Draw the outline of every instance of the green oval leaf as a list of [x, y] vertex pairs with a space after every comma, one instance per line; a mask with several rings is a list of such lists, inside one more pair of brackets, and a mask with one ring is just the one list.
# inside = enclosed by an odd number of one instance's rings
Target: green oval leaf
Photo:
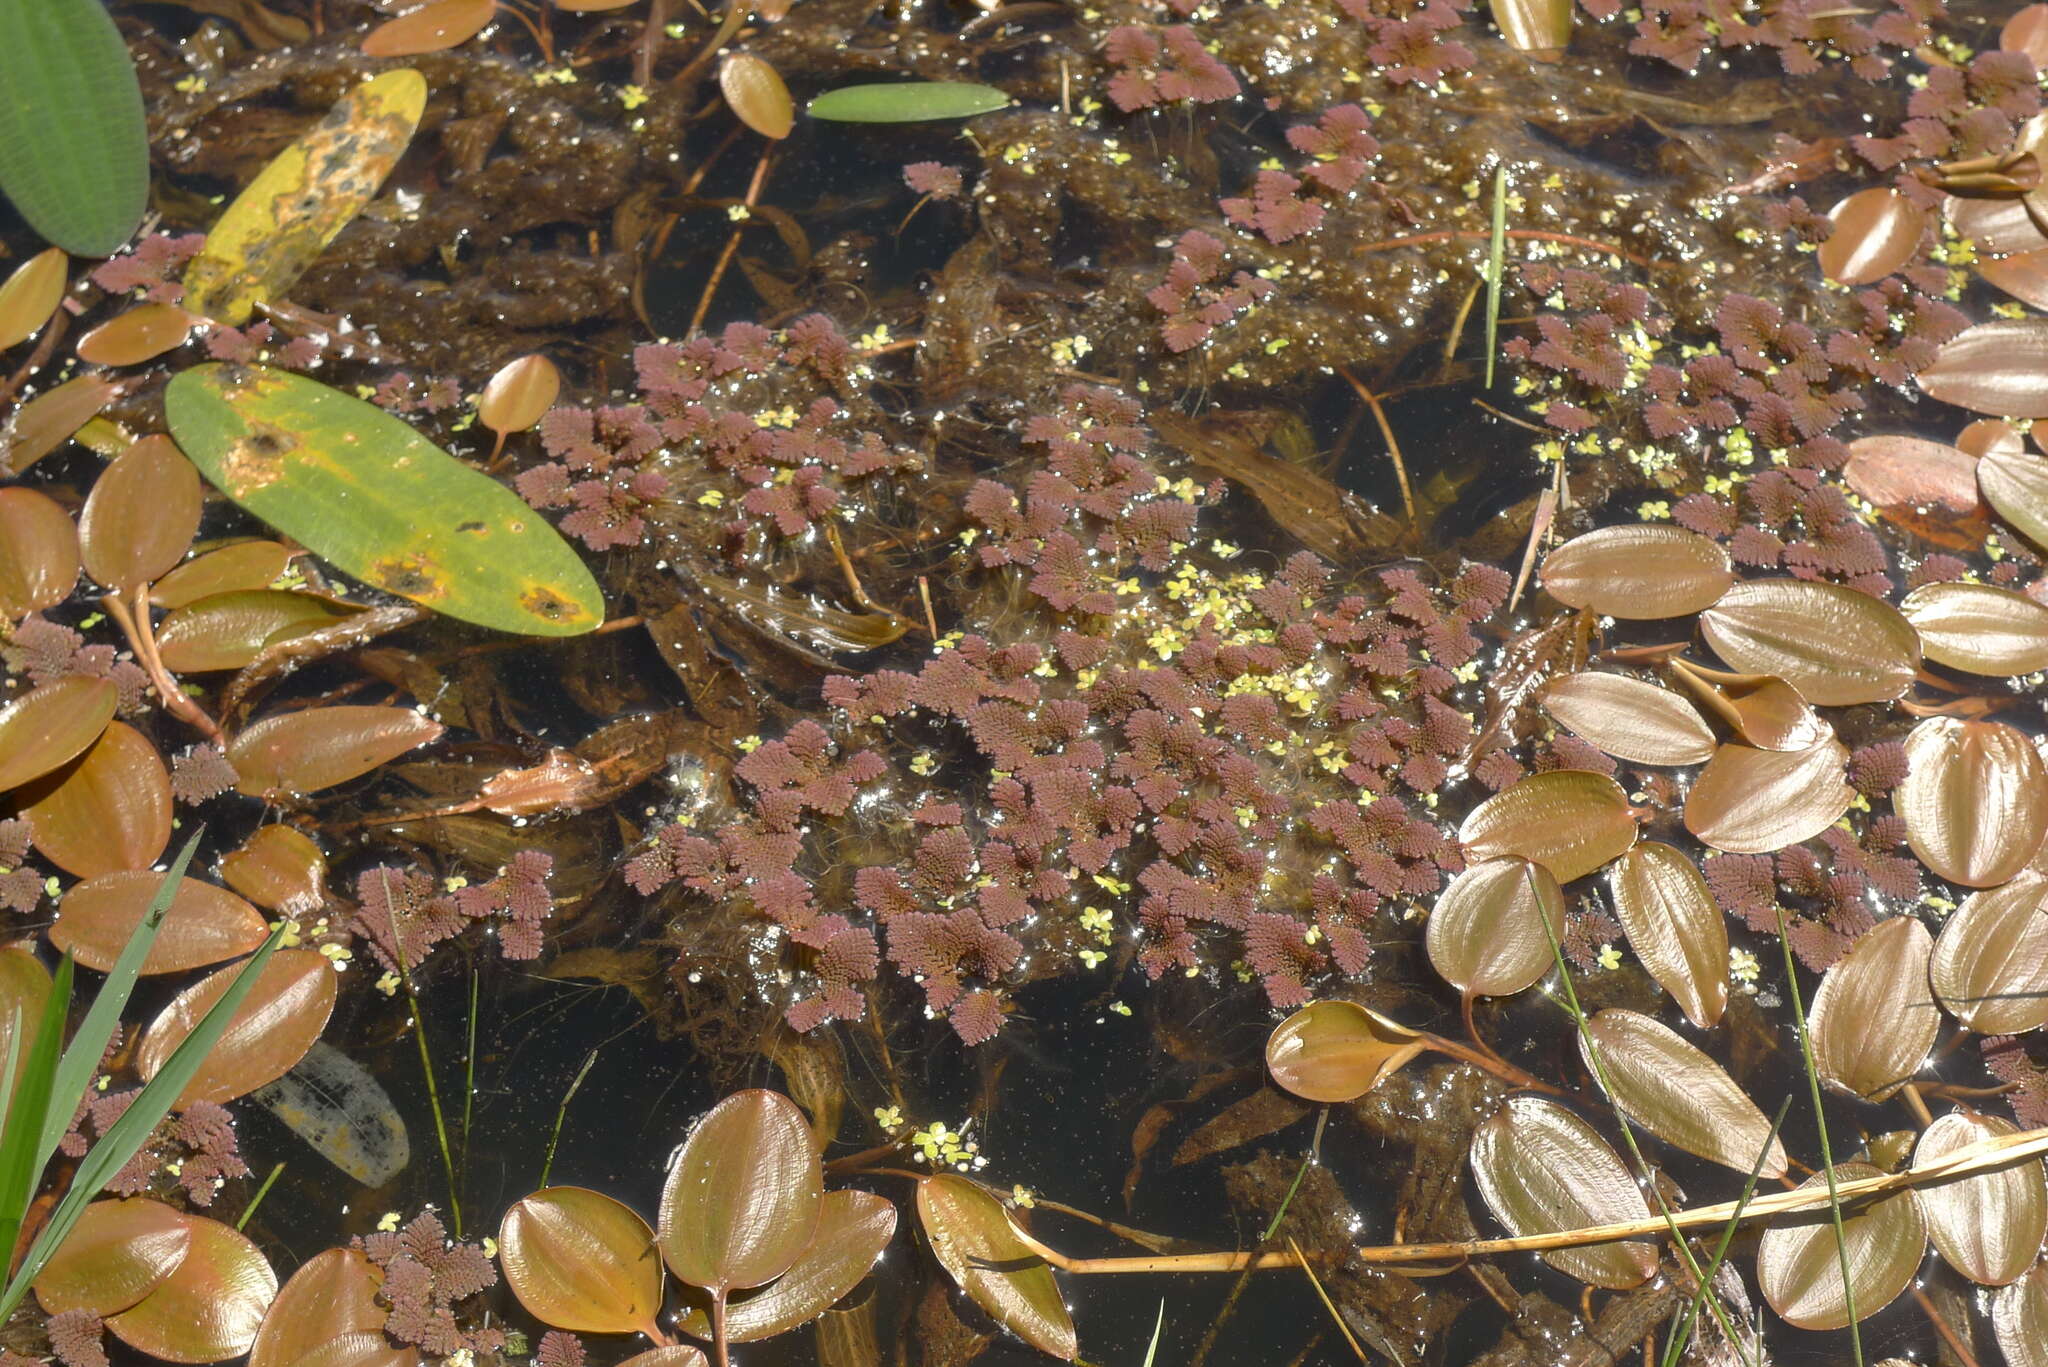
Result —
[[147, 205], [149, 150], [141, 90], [124, 42], [101, 0], [18, 0], [0, 6], [0, 103], [0, 188], [40, 235], [75, 255], [104, 257], [131, 237]]
[[982, 84], [954, 82], [908, 82], [852, 85], [827, 92], [813, 99], [805, 110], [811, 117], [826, 121], [876, 123], [910, 122], [966, 118], [1007, 108], [1012, 100], [1000, 90]]
[[287, 371], [209, 363], [180, 373], [166, 389], [166, 412], [177, 441], [203, 473], [236, 503], [362, 581], [452, 617], [502, 631], [545, 636], [578, 635], [594, 629], [603, 619], [602, 593], [582, 560], [543, 518], [506, 487], [455, 460], [403, 422], [363, 401]]

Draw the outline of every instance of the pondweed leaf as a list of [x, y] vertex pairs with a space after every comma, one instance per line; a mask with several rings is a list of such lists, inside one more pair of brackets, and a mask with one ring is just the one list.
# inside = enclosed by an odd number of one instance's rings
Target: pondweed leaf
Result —
[[496, 14], [496, 0], [432, 0], [419, 8], [379, 25], [365, 37], [360, 48], [365, 55], [384, 58], [404, 57], [446, 50], [467, 41], [488, 26]]
[[1980, 1035], [2019, 1034], [2048, 1024], [2048, 878], [2030, 869], [2002, 886], [1975, 893], [1945, 922], [1933, 950], [1929, 978], [1938, 1000], [1968, 1029]]
[[1832, 737], [1802, 751], [1775, 751], [1730, 744], [1721, 746], [1696, 779], [1684, 810], [1685, 827], [1704, 843], [1729, 853], [1771, 853], [1820, 834], [1844, 814], [1857, 795], [1845, 780], [1848, 751]]
[[76, 526], [60, 504], [35, 490], [17, 486], [0, 489], [0, 618], [12, 624], [31, 612], [38, 612], [64, 601], [72, 593], [81, 562]]
[[560, 374], [555, 365], [544, 355], [535, 353], [520, 357], [506, 364], [493, 374], [478, 398], [476, 407], [479, 419], [485, 426], [502, 435], [525, 430], [535, 425], [554, 404], [560, 389]]
[[1791, 685], [1772, 675], [1742, 674], [1710, 669], [1681, 658], [1668, 660], [1667, 668], [1708, 710], [1737, 732], [1747, 745], [1763, 750], [1801, 751], [1833, 738], [1833, 731]]
[[528, 1312], [549, 1325], [574, 1332], [616, 1334], [659, 1330], [655, 1319], [662, 1306], [663, 1268], [652, 1230], [640, 1216], [610, 1196], [580, 1187], [549, 1187], [515, 1202], [504, 1215], [498, 1235], [501, 1262], [508, 1284]]
[[1912, 915], [1885, 919], [1856, 942], [1847, 956], [1827, 970], [1812, 1001], [1808, 1026], [1816, 1068], [1824, 1080], [1850, 1093], [1878, 1102], [1890, 1097], [1922, 1068], [1937, 1036], [1941, 1015], [1927, 987], [1933, 942], [1926, 928]]
[[0, 287], [0, 350], [5, 350], [36, 334], [49, 319], [61, 301], [67, 281], [68, 259], [61, 249], [52, 247], [16, 267]]
[[165, 1282], [184, 1260], [192, 1241], [192, 1228], [180, 1212], [153, 1199], [102, 1199], [86, 1206], [67, 1237], [36, 1278], [33, 1290], [43, 1310], [52, 1315], [78, 1311], [105, 1317], [131, 1308]]
[[424, 78], [415, 70], [401, 69], [382, 73], [351, 91], [311, 130], [274, 158], [227, 208], [186, 270], [184, 306], [234, 327], [246, 322], [258, 301], [281, 298], [376, 193], [414, 134], [428, 94]]
[[1671, 1145], [1745, 1174], [1756, 1166], [1757, 1153], [1764, 1152], [1761, 1174], [1776, 1179], [1788, 1170], [1783, 1145], [1772, 1135], [1770, 1122], [1722, 1067], [1676, 1032], [1650, 1016], [1620, 1008], [1608, 1008], [1591, 1016], [1580, 1039], [1581, 1055], [1593, 1072], [1592, 1050], [1596, 1049], [1615, 1106], [1649, 1133]]
[[389, 1312], [374, 1299], [383, 1279], [380, 1271], [358, 1250], [335, 1248], [319, 1253], [300, 1266], [275, 1297], [250, 1350], [249, 1367], [288, 1367], [345, 1335], [375, 1333], [377, 1345], [393, 1355], [417, 1360], [416, 1349], [392, 1350], [380, 1332]]
[[157, 434], [135, 442], [104, 468], [93, 486], [79, 520], [79, 543], [86, 571], [104, 587], [127, 595], [169, 571], [184, 557], [199, 527], [204, 492], [196, 471], [169, 438]]
[[[1968, 327], [1940, 347], [1933, 363], [1917, 372], [1916, 381], [1929, 396], [1977, 412], [2008, 418], [2048, 418], [2048, 318], [2030, 317], [2018, 319], [1998, 319]], [[2026, 210], [2013, 205], [2022, 221], [2027, 219]], [[2038, 240], [2026, 245], [2029, 250], [2042, 245]]]
[[19, 476], [44, 456], [60, 447], [100, 412], [118, 392], [119, 387], [101, 375], [96, 373], [77, 376], [49, 389], [15, 409], [0, 429], [0, 475]]
[[1720, 1019], [1729, 998], [1728, 943], [1725, 918], [1697, 866], [1684, 853], [1667, 844], [1647, 840], [1631, 849], [1608, 869], [1608, 878], [1616, 913], [1638, 958], [1695, 1025], [1708, 1029]]
[[72, 674], [37, 686], [0, 709], [0, 794], [58, 769], [97, 741], [108, 726], [119, 703], [119, 688], [111, 681]]
[[[254, 951], [268, 934], [265, 920], [248, 902], [217, 886], [189, 877], [181, 880], [141, 969], [141, 974], [165, 974], [212, 966]], [[105, 873], [75, 885], [64, 896], [57, 919], [48, 932], [52, 947], [71, 954], [80, 965], [103, 973], [111, 969], [158, 892], [164, 877], [153, 870], [139, 869]]]
[[[1512, 1096], [1476, 1130], [1469, 1157], [1475, 1182], [1489, 1211], [1517, 1237], [1649, 1218], [1648, 1203], [1622, 1160], [1585, 1120], [1561, 1105], [1536, 1096]], [[1555, 1268], [1592, 1285], [1619, 1290], [1638, 1286], [1657, 1272], [1658, 1254], [1653, 1244], [1631, 1241], [1544, 1251], [1539, 1255]]]
[[1915, 256], [1926, 224], [1926, 212], [1890, 186], [1873, 186], [1843, 199], [1829, 213], [1835, 231], [1818, 247], [1817, 258], [1824, 275], [1840, 284], [1854, 286], [1869, 284], [1895, 272]]
[[324, 855], [308, 836], [288, 825], [274, 824], [259, 827], [241, 846], [220, 858], [219, 871], [230, 887], [259, 906], [275, 913], [319, 907], [328, 866]]
[[148, 202], [149, 148], [142, 95], [124, 40], [101, 0], [12, 0], [0, 6], [0, 183], [0, 188], [34, 229], [52, 243], [75, 255], [104, 257], [118, 249], [136, 229]]
[[1680, 766], [1703, 763], [1715, 749], [1715, 736], [1693, 705], [1679, 693], [1625, 675], [1597, 672], [1576, 672], [1556, 679], [1543, 689], [1540, 701], [1553, 718], [1607, 754], [1639, 764]]
[[216, 594], [266, 589], [284, 573], [293, 554], [290, 548], [276, 541], [252, 539], [229, 544], [193, 557], [151, 585], [150, 601], [161, 608], [174, 609]]
[[813, 99], [805, 110], [811, 117], [826, 121], [888, 123], [966, 118], [1006, 108], [1012, 103], [1008, 94], [987, 85], [956, 82], [907, 82], [853, 85], [826, 92]]
[[[1758, 1247], [1756, 1269], [1759, 1286], [1774, 1310], [1792, 1325], [1808, 1329], [1840, 1329], [1849, 1325], [1848, 1297], [1834, 1225], [1825, 1211], [1776, 1218], [1763, 1234]], [[1909, 1285], [1925, 1254], [1926, 1228], [1913, 1192], [1904, 1190], [1842, 1211], [1842, 1242], [1852, 1278], [1856, 1319], [1865, 1320], [1895, 1299]], [[1880, 1171], [1867, 1163], [1838, 1164], [1835, 1172], [1837, 1183], [1880, 1176]], [[1826, 1174], [1817, 1174], [1802, 1184], [1802, 1189], [1825, 1186]]]
[[116, 870], [147, 868], [161, 856], [169, 840], [172, 818], [172, 797], [168, 773], [154, 745], [126, 722], [112, 721], [80, 757], [23, 789], [17, 796], [37, 850], [59, 867], [84, 879]]
[[344, 705], [279, 714], [261, 719], [238, 733], [228, 748], [227, 757], [241, 778], [237, 786], [247, 795], [268, 800], [316, 792], [359, 777], [415, 747], [438, 739], [444, 727], [410, 708]]
[[1015, 1236], [1001, 1202], [985, 1188], [964, 1177], [942, 1174], [919, 1181], [917, 1203], [921, 1222], [936, 1259], [986, 1314], [1034, 1347], [1059, 1359], [1073, 1361], [1077, 1352], [1076, 1330], [1050, 1267]]
[[2048, 669], [2048, 606], [2014, 590], [1983, 583], [1945, 582], [1922, 585], [1906, 596], [1900, 610], [1919, 633], [1926, 658], [1965, 672], [1996, 677], [2014, 677]]
[[1279, 1086], [1310, 1101], [1334, 1103], [1351, 1101], [1367, 1092], [1425, 1049], [1417, 1033], [1357, 1004], [1345, 1001], [1320, 1001], [1304, 1006], [1276, 1027], [1268, 1039], [1265, 1054], [1268, 1071]]
[[1827, 706], [1886, 701], [1898, 697], [1910, 684], [1920, 659], [1920, 644], [1912, 626], [1889, 603], [1855, 590], [1822, 581], [1774, 579], [1739, 583], [1699, 618], [1701, 633], [1719, 656], [1736, 670], [1784, 679], [1810, 703]]
[[[201, 1100], [225, 1103], [279, 1077], [299, 1062], [324, 1029], [337, 997], [336, 970], [327, 958], [308, 948], [276, 951], [231, 1017], [224, 1032], [179, 1096], [179, 1107]], [[246, 965], [236, 964], [219, 970], [178, 995], [149, 1026], [135, 1052], [135, 1068], [146, 1079], [153, 1078], [191, 1031], [234, 982]]]
[[1511, 854], [1542, 864], [1562, 884], [1592, 872], [1628, 849], [1637, 840], [1637, 823], [1626, 794], [1612, 778], [1587, 770], [1565, 769], [1527, 776], [1473, 809], [1460, 828], [1459, 839], [1470, 859], [1483, 860]]
[[1648, 525], [1618, 525], [1589, 532], [1560, 545], [1545, 557], [1541, 573], [1542, 586], [1562, 604], [1620, 618], [1645, 619], [1685, 616], [1713, 605], [1734, 582], [1729, 554], [1716, 542], [1680, 527]]
[[253, 1242], [232, 1227], [210, 1218], [184, 1215], [192, 1239], [184, 1259], [163, 1283], [131, 1308], [108, 1319], [107, 1326], [120, 1340], [152, 1357], [174, 1363], [214, 1363], [247, 1353], [279, 1288], [275, 1273]]
[[[892, 1203], [870, 1192], [835, 1191], [824, 1194], [815, 1239], [788, 1271], [757, 1294], [730, 1308], [726, 1329], [731, 1342], [746, 1342], [774, 1336], [813, 1320], [850, 1291], [867, 1275], [895, 1230], [898, 1215]], [[676, 1321], [679, 1329], [701, 1339], [711, 1339], [710, 1322], [701, 1309], [693, 1307]]]
[[116, 317], [91, 329], [79, 339], [74, 350], [80, 359], [93, 364], [114, 367], [136, 365], [151, 360], [182, 345], [200, 319], [175, 304], [151, 301], [135, 305]]
[[1904, 741], [1910, 771], [1893, 796], [1914, 853], [1937, 875], [1967, 887], [1984, 888], [2006, 883], [2028, 865], [2048, 832], [2048, 775], [2030, 738], [2003, 723], [1931, 717], [1920, 722]]
[[[2016, 1280], [2034, 1265], [2048, 1229], [2048, 1184], [2040, 1159], [1924, 1188], [1917, 1194], [1931, 1240], [1943, 1259], [1960, 1273], [1980, 1285], [2003, 1286]], [[1914, 1167], [1924, 1167], [1967, 1145], [2019, 1132], [2010, 1120], [1960, 1108], [1936, 1119], [1921, 1135], [1913, 1156]]]
[[1552, 966], [1551, 939], [1564, 933], [1564, 905], [1558, 882], [1544, 867], [1519, 857], [1486, 859], [1466, 867], [1439, 895], [1426, 926], [1426, 949], [1432, 968], [1467, 997], [1513, 995], [1539, 980]]
[[2048, 1262], [2041, 1262], [2023, 1278], [2001, 1289], [1992, 1299], [1992, 1319], [1995, 1336], [2005, 1356], [2007, 1367], [2048, 1367]]
[[1569, 44], [1573, 28], [1573, 6], [1569, 0], [1494, 0], [1491, 11], [1505, 41], [1514, 50], [1552, 59]]
[[818, 1222], [823, 1176], [804, 1115], [786, 1096], [752, 1088], [724, 1099], [696, 1124], [670, 1169], [660, 1205], [659, 1244], [669, 1268], [680, 1280], [716, 1293], [761, 1285], [787, 1272], [813, 1239]]
[[253, 661], [269, 646], [352, 617], [359, 610], [316, 594], [259, 589], [212, 595], [171, 612], [159, 627], [157, 639], [163, 664], [174, 673], [240, 669]]
[[208, 364], [181, 372], [166, 389], [166, 412], [179, 444], [204, 474], [236, 503], [366, 583], [458, 619], [509, 632], [562, 637], [591, 631], [602, 621], [603, 595], [581, 559], [544, 519], [504, 486], [455, 460], [403, 422], [372, 405], [288, 371]]
[[787, 137], [793, 127], [794, 106], [786, 85], [774, 67], [762, 58], [749, 53], [734, 53], [724, 59], [719, 70], [719, 84], [725, 100], [742, 123], [760, 135], [777, 140]]

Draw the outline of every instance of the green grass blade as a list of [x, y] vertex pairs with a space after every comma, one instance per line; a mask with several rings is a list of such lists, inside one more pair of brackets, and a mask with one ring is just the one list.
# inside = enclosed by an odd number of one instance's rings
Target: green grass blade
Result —
[[285, 928], [281, 923], [246, 962], [228, 988], [80, 1164], [70, 1186], [29, 1249], [0, 1299], [0, 1322], [12, 1313], [48, 1260], [63, 1243], [86, 1206], [140, 1150], [194, 1076], [257, 981], [283, 937]]
[[1162, 1337], [1164, 1312], [1166, 1303], [1163, 1297], [1160, 1303], [1153, 1333], [1142, 1367], [1154, 1367], [1157, 1351]]
[[1309, 1151], [1305, 1154], [1285, 1197], [1261, 1237], [1261, 1243], [1271, 1240], [1279, 1228], [1297, 1192], [1309, 1165], [1319, 1157], [1320, 1147], [1330, 1110], [1326, 1105], [1320, 1111]]
[[1745, 1210], [1754, 1193], [1763, 1166], [1779, 1134], [1791, 1104], [1789, 1096], [1780, 1106], [1734, 1208], [1705, 1271], [1705, 1279], [1698, 1286], [1688, 1306], [1676, 1322], [1659, 1367], [1674, 1367], [1690, 1345], [1695, 1331], [1699, 1312], [1739, 1227]]
[[1490, 389], [1494, 380], [1504, 264], [1506, 193], [1506, 166], [1501, 164], [1496, 166], [1493, 182], [1489, 252], [1486, 275], [1487, 289], [1484, 387]]
[[142, 94], [124, 41], [101, 0], [5, 0], [0, 3], [0, 188], [38, 233], [57, 246], [79, 256], [109, 256], [133, 235], [146, 207], [149, 181], [149, 150]]
[[1854, 1367], [1863, 1367], [1864, 1360], [1834, 1161], [1824, 1111], [1820, 1079], [1809, 1036], [1803, 999], [1797, 983], [1796, 966], [1788, 937], [1784, 908], [1775, 908], [1789, 996], [1793, 1012], [1796, 1034], [1808, 1082], [1823, 1162], [1823, 1170], [1829, 1195], [1829, 1207], [1835, 1233], [1838, 1264], [1844, 1283], [1844, 1295]]
[[197, 827], [179, 851], [141, 919], [95, 997], [69, 1047], [65, 1051], [55, 1079], [55, 1105], [44, 1121], [38, 1153], [37, 1170], [48, 1163], [70, 1122], [70, 1109], [87, 1090], [124, 1011], [140, 972], [205, 830]]
[[7, 1118], [10, 1112], [13, 1088], [12, 1083], [20, 1060], [21, 1012], [18, 1003], [10, 1010], [10, 1029], [4, 1070], [0, 1070], [0, 1137], [4, 1137], [7, 1129]]
[[236, 1221], [234, 1227], [238, 1231], [245, 1230], [248, 1223], [286, 1166], [286, 1162], [280, 1161], [273, 1168], [254, 1194]]
[[[0, 1250], [12, 1250], [37, 1185], [43, 1166], [37, 1160], [38, 1142], [54, 1104], [58, 1056], [69, 1006], [73, 966], [68, 954], [61, 962], [39, 1020], [37, 1034], [9, 1106], [10, 1124], [0, 1139]], [[68, 1103], [63, 1114], [64, 1123], [69, 1121]]]

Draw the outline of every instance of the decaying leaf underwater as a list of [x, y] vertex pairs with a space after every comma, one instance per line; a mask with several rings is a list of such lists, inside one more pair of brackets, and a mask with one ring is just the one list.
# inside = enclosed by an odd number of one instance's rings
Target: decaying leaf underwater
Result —
[[[2048, 204], [2039, 181], [2048, 6], [1495, 0], [1120, 0], [1107, 8], [675, 4], [662, 0], [42, 0], [0, 8], [0, 257], [0, 1220], [13, 1247], [0, 1366], [106, 1367], [106, 1335], [147, 1359], [292, 1367], [630, 1363], [1025, 1361], [1261, 1362], [2048, 1361], [2048, 780], [2041, 710], [2048, 655]], [[105, 979], [74, 1024], [72, 975]]]

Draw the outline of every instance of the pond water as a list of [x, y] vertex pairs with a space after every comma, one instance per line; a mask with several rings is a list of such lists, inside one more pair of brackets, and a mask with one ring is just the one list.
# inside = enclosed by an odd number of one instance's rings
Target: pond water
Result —
[[[1474, 1135], [1514, 1091], [1552, 1090], [1613, 1149], [1619, 1194], [1591, 1160], [1520, 1172], [1592, 1224], [1634, 1200], [1621, 1127], [1582, 1055], [1536, 909], [1550, 878], [1580, 1003], [1655, 1018], [1752, 1106], [1784, 1120], [1791, 1187], [1823, 1162], [1773, 908], [1785, 908], [1809, 1007], [1882, 925], [1913, 917], [1944, 937], [1960, 902], [2042, 879], [2041, 664], [1969, 671], [1892, 609], [1923, 584], [1994, 584], [2003, 614], [1950, 632], [2048, 652], [2038, 537], [2048, 525], [2014, 366], [1941, 349], [1972, 323], [2037, 319], [2048, 234], [2015, 208], [2034, 184], [2043, 6], [1595, 5], [1479, 9], [1360, 0], [988, 6], [807, 0], [723, 32], [692, 5], [430, 4], [450, 33], [381, 59], [362, 44], [411, 7], [354, 0], [112, 4], [149, 111], [154, 246], [72, 293], [80, 316], [55, 356], [8, 351], [9, 404], [70, 376], [78, 333], [174, 282], [225, 203], [367, 75], [410, 64], [428, 90], [419, 129], [382, 186], [259, 321], [103, 368], [133, 378], [12, 474], [71, 519], [130, 439], [167, 430], [242, 504], [253, 436], [210, 466], [164, 382], [206, 359], [289, 368], [374, 403], [524, 497], [508, 516], [558, 523], [602, 597], [604, 631], [548, 642], [423, 613], [356, 622], [290, 659], [276, 635], [215, 623], [233, 662], [174, 670], [184, 712], [142, 693], [124, 711], [156, 771], [213, 735], [246, 771], [254, 721], [370, 704], [445, 726], [317, 784], [225, 782], [179, 810], [213, 882], [261, 827], [288, 825], [320, 850], [299, 933], [347, 968], [321, 1038], [375, 1076], [353, 1112], [402, 1120], [410, 1162], [373, 1186], [345, 1175], [243, 1086], [230, 1106], [250, 1176], [227, 1182], [213, 1211], [246, 1227], [281, 1280], [316, 1255], [432, 1209], [470, 1241], [543, 1184], [591, 1187], [652, 1218], [672, 1153], [711, 1105], [745, 1087], [789, 1092], [827, 1133], [827, 1182], [888, 1197], [900, 1224], [871, 1276], [819, 1322], [734, 1351], [743, 1363], [954, 1367], [1047, 1361], [955, 1285], [918, 1226], [917, 1179], [958, 1166], [1071, 1257], [1302, 1247], [1323, 1270], [1062, 1276], [1086, 1363], [1589, 1365], [1653, 1360], [1690, 1287], [1668, 1251], [1643, 1285], [1595, 1290], [1525, 1251], [1380, 1273], [1337, 1249], [1518, 1234], [1471, 1174]], [[1707, 1330], [1686, 1363], [2047, 1362], [2048, 1263], [2006, 1292], [1971, 1284], [1919, 1238], [1859, 1334], [1795, 1327], [1766, 1305], [1746, 1233], [1723, 1301], [1760, 1336], [1741, 1354]], [[1825, 1097], [1832, 1153], [1898, 1167], [1931, 1106], [2048, 1125], [2038, 1020], [1993, 1072], [1950, 991], [1909, 1095]], [[1294, 1007], [1335, 997], [1452, 1042], [1319, 1115], [1268, 1077], [1266, 1041]], [[212, 492], [185, 554], [281, 531], [318, 551], [261, 611], [399, 609], [436, 570], [327, 547], [349, 508], [293, 525]], [[80, 634], [60, 651], [6, 619], [7, 695], [156, 650], [81, 580], [34, 613]], [[1938, 1015], [1921, 948], [1918, 973], [1862, 982], [1815, 1046], [1836, 1084]], [[1012, 103], [968, 119], [845, 124], [800, 112], [829, 88], [907, 80], [986, 82]], [[2027, 496], [1946, 498], [1918, 447], [1912, 499], [1879, 499], [1871, 438], [1915, 438], [2008, 467]], [[1617, 856], [1654, 839], [1688, 867], [1695, 921], [1652, 949], [1619, 906]], [[1735, 1198], [1742, 1174], [1689, 1153], [1666, 1112], [1638, 1116], [1659, 1196], [1680, 1210]], [[474, 402], [500, 367], [538, 353], [560, 373], [560, 396], [496, 441]], [[1563, 725], [1538, 692], [1582, 675], [1657, 684], [1667, 708]], [[27, 783], [0, 798], [32, 866], [65, 895], [101, 866], [67, 859]], [[1518, 870], [1452, 947], [1428, 939], [1431, 909], [1491, 860]], [[717, 77], [740, 53], [773, 67], [799, 110], [786, 139], [760, 136], [778, 114]], [[482, 781], [564, 758], [585, 767], [527, 810], [493, 802]], [[546, 1330], [501, 1283], [454, 1308], [463, 1329]], [[1989, 996], [2035, 1000], [2048, 934], [2033, 928]], [[551, 859], [544, 919], [496, 882], [522, 850]], [[1702, 1026], [1676, 1004], [1671, 943], [1726, 1006]], [[1697, 801], [1705, 764], [1812, 762]], [[53, 902], [13, 890], [9, 933], [47, 953]], [[147, 979], [126, 1017], [141, 1026], [196, 977]], [[1946, 714], [1970, 760], [1905, 758]], [[1791, 585], [1768, 612], [1725, 597], [1739, 580]], [[10, 1349], [49, 1346], [33, 1301], [7, 1327]], [[419, 886], [377, 923], [375, 869]], [[589, 1333], [589, 1361], [608, 1367], [647, 1343]], [[232, 367], [217, 382], [237, 415], [265, 384]], [[1741, 677], [1681, 680], [1665, 646]], [[7, 268], [42, 247], [8, 210]], [[1635, 553], [1573, 538], [1653, 525]], [[1455, 964], [1515, 981], [1460, 995]]]

